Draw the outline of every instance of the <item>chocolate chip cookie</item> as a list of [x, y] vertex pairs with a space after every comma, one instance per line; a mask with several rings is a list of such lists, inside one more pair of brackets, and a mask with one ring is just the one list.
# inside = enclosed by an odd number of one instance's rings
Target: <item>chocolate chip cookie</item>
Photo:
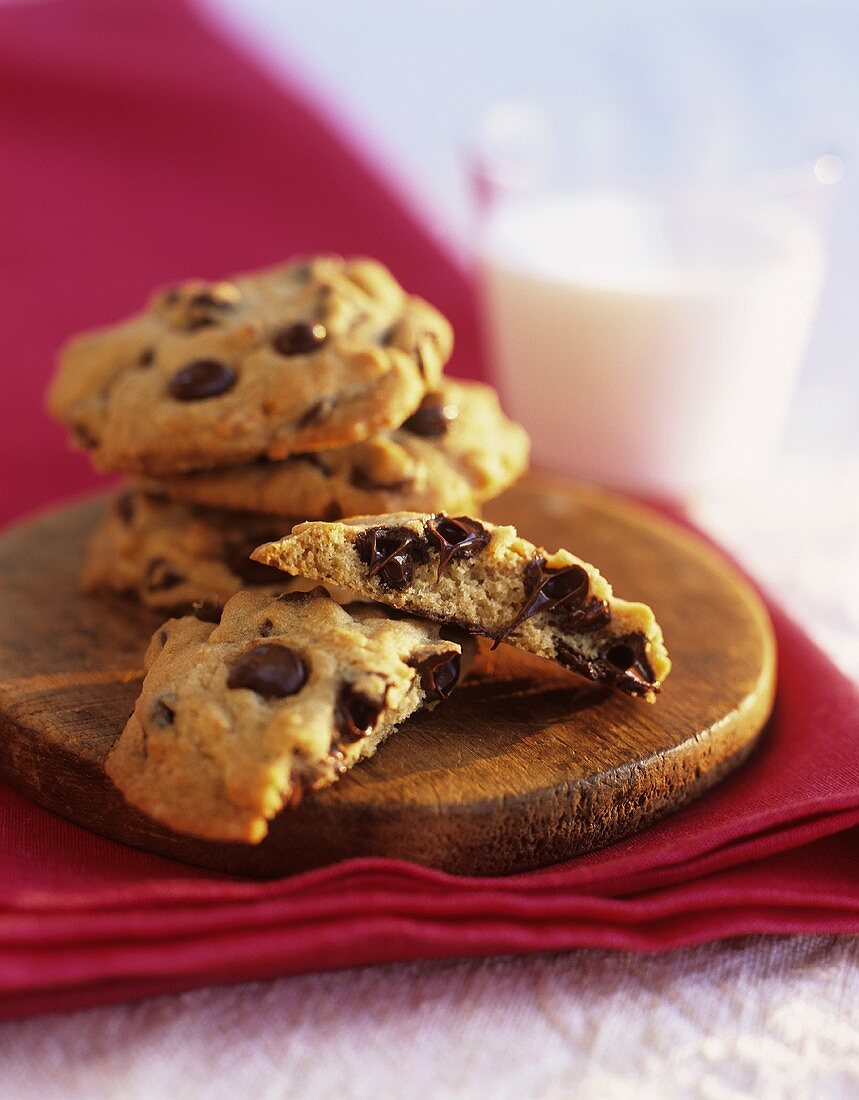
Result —
[[223, 282], [189, 281], [156, 294], [145, 311], [116, 325], [77, 337], [64, 350], [48, 398], [53, 414], [69, 426], [78, 445], [89, 451], [97, 468], [154, 476], [250, 462], [261, 456], [279, 460], [291, 454], [345, 446], [402, 424], [417, 408], [426, 392], [436, 389], [452, 347], [452, 331], [446, 320], [426, 302], [405, 293], [390, 273], [374, 260], [323, 257], [297, 262]]
[[162, 494], [128, 490], [118, 495], [89, 541], [82, 578], [82, 588], [90, 594], [112, 592], [133, 596], [148, 606], [168, 614], [181, 614], [192, 609], [218, 609], [241, 588], [263, 586], [271, 592], [311, 587], [307, 582], [297, 581], [271, 567], [250, 560], [249, 555], [262, 540], [279, 536], [293, 526], [294, 520], [195, 507], [171, 502]]
[[174, 830], [210, 839], [256, 843], [266, 835], [269, 821], [285, 806], [298, 804], [304, 792], [329, 785], [360, 760], [372, 754], [396, 726], [423, 705], [434, 705], [449, 696], [460, 679], [474, 640], [450, 641], [440, 625], [400, 617], [391, 620], [384, 608], [360, 603], [342, 607], [319, 590], [273, 598], [261, 592], [243, 591], [227, 602], [219, 626], [190, 617], [171, 620], [153, 636], [146, 658], [146, 676], [134, 712], [107, 759], [106, 772], [130, 803]]
[[287, 538], [260, 548], [252, 554], [255, 560], [322, 583], [334, 583], [407, 612], [505, 642], [556, 662], [589, 679], [652, 702], [671, 667], [660, 629], [649, 606], [618, 599], [596, 568], [563, 549], [551, 554], [520, 537], [512, 526], [497, 527], [469, 516], [405, 513], [362, 517], [339, 523], [309, 522], [298, 525]]
[[330, 519], [348, 515], [408, 510], [474, 510], [474, 506], [499, 494], [523, 473], [528, 463], [529, 443], [526, 431], [503, 415], [495, 390], [481, 384], [445, 381], [439, 390], [426, 395], [418, 409], [400, 428], [344, 448], [296, 455], [279, 462], [265, 461], [225, 470], [203, 471], [165, 479], [162, 485], [173, 499], [230, 508], [250, 508], [257, 511]]

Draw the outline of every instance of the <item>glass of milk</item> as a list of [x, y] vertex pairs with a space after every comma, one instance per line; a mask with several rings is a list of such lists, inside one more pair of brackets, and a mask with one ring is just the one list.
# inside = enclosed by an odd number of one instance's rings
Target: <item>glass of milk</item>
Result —
[[761, 473], [776, 453], [794, 384], [816, 315], [827, 263], [818, 196], [842, 171], [838, 157], [823, 157], [805, 170], [762, 177], [704, 179], [693, 184], [664, 178], [652, 185], [620, 179], [589, 186], [551, 177], [540, 157], [547, 146], [536, 115], [530, 133], [494, 165], [483, 158], [475, 175], [481, 217], [478, 248], [483, 314], [491, 358], [509, 412], [524, 423], [533, 437], [534, 464], [630, 491], [681, 494]]

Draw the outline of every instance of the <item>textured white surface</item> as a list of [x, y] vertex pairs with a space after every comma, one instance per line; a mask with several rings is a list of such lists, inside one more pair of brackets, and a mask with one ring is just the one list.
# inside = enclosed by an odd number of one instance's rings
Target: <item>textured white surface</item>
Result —
[[746, 939], [690, 949], [659, 957], [595, 951], [519, 959], [382, 967], [199, 992], [137, 1004], [5, 1025], [0, 1031], [1, 1095], [18, 1100], [92, 1098], [295, 1098], [432, 1097], [513, 1100], [560, 1098], [606, 1100], [775, 1098], [855, 1098], [859, 1093], [859, 940], [826, 938]]

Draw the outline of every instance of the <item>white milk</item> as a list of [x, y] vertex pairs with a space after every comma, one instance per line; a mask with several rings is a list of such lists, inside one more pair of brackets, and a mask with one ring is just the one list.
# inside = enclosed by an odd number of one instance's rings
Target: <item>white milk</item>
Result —
[[821, 236], [790, 206], [698, 208], [659, 207], [625, 197], [564, 195], [508, 201], [488, 214], [482, 256], [485, 321], [507, 409], [533, 434], [535, 463], [622, 488], [676, 492], [759, 471], [775, 449], [817, 308], [825, 265]]

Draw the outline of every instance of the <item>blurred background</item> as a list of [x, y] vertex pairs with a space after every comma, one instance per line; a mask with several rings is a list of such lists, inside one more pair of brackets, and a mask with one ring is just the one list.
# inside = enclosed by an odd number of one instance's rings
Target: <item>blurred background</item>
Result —
[[846, 171], [829, 196], [828, 276], [788, 417], [786, 443], [790, 450], [853, 448], [859, 428], [859, 309], [859, 64], [859, 8], [853, 0], [616, 0], [432, 0], [206, 0], [206, 7], [279, 70], [299, 73], [379, 164], [392, 174], [442, 239], [468, 264], [474, 243], [474, 213], [467, 168], [480, 139], [481, 118], [498, 101], [524, 101], [545, 107], [568, 144], [576, 144], [582, 156], [642, 172], [677, 173], [794, 169], [830, 152], [843, 159]]
[[[609, 447], [666, 445], [644, 485], [627, 476], [628, 488], [683, 493], [691, 513], [775, 591], [850, 675], [859, 675], [859, 586], [852, 581], [859, 556], [859, 307], [859, 6], [852, 0], [549, 0], [206, 0], [207, 10], [278, 73], [298, 74], [305, 85], [393, 181], [466, 271], [478, 272], [490, 371], [509, 408], [533, 432], [537, 462], [616, 484], [617, 465], [588, 466], [575, 441], [599, 439], [581, 417], [597, 396], [625, 407]], [[748, 198], [749, 222], [738, 216], [729, 228], [735, 248], [719, 258], [721, 284], [698, 312], [675, 301], [655, 310], [643, 283], [661, 284], [650, 254], [631, 296], [568, 293], [581, 272], [553, 271], [588, 211], [541, 256], [519, 232], [517, 263], [538, 281], [525, 301], [521, 282], [502, 275], [489, 285], [493, 221], [475, 209], [488, 201], [480, 175], [500, 146], [521, 176], [531, 176], [535, 193], [607, 187], [612, 177], [634, 191], [655, 185], [670, 209], [672, 180], [688, 189], [708, 185], [739, 212]], [[787, 220], [775, 235], [773, 263], [741, 245], [745, 234], [760, 231], [754, 204], [781, 187], [793, 212], [808, 220], [811, 236], [788, 247]], [[547, 325], [566, 340], [573, 318], [597, 319], [578, 329], [587, 367], [568, 356], [567, 386], [537, 398], [546, 380], [529, 349], [558, 351], [545, 338]], [[667, 366], [650, 404], [638, 414], [629, 394], [641, 392], [649, 377], [610, 333], [638, 323], [644, 344]], [[601, 211], [588, 238], [592, 256], [610, 212]], [[565, 430], [559, 410], [579, 410]], [[801, 208], [792, 189], [812, 195]], [[649, 434], [641, 432], [644, 417], [653, 417]], [[628, 453], [619, 462], [629, 476]]]

